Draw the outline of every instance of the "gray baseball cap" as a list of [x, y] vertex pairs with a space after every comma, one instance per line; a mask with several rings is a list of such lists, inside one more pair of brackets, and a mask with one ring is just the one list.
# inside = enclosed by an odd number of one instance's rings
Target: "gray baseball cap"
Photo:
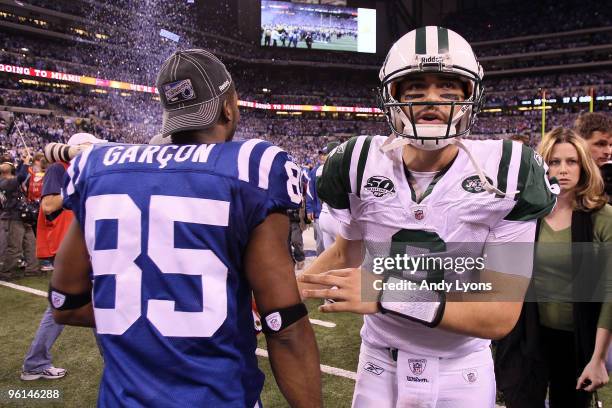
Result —
[[175, 52], [164, 62], [158, 74], [156, 83], [163, 109], [162, 137], [166, 137], [176, 132], [188, 130], [206, 129], [211, 127], [217, 123], [223, 106], [224, 97], [232, 83], [232, 79], [224, 64], [216, 57], [208, 51], [201, 49], [189, 49]]

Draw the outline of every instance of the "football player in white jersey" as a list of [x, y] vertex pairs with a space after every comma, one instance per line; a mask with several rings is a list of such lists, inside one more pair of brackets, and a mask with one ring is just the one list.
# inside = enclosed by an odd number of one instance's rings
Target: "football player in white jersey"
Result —
[[483, 72], [469, 44], [459, 34], [441, 27], [429, 26], [410, 31], [393, 45], [380, 72], [380, 103], [392, 130], [391, 136], [360, 136], [343, 143], [330, 154], [317, 187], [320, 198], [328, 204], [332, 215], [340, 221], [340, 231], [335, 244], [318, 257], [300, 278], [304, 298], [332, 298], [337, 302], [319, 307], [325, 312], [351, 312], [365, 314], [357, 381], [353, 398], [353, 407], [495, 407], [495, 380], [489, 340], [503, 337], [516, 325], [531, 272], [536, 219], [552, 211], [557, 185], [550, 185], [542, 159], [530, 148], [508, 140], [465, 140], [483, 103]]

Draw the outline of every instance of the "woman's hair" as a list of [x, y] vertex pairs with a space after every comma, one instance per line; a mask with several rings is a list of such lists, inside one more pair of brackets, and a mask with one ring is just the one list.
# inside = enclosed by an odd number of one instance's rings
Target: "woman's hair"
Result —
[[600, 210], [607, 203], [607, 199], [604, 190], [604, 184], [600, 171], [589, 152], [588, 146], [584, 140], [579, 135], [569, 128], [557, 127], [544, 136], [537, 150], [541, 155], [546, 163], [550, 162], [553, 149], [555, 145], [563, 143], [570, 143], [576, 150], [578, 155], [580, 170], [580, 175], [579, 180], [575, 188], [575, 200], [574, 204], [575, 208], [586, 211]]

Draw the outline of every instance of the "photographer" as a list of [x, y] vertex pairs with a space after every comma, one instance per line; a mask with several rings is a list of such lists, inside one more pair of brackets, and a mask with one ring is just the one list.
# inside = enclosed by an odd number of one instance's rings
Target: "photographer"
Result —
[[305, 260], [304, 246], [302, 233], [305, 226], [303, 221], [304, 207], [303, 209], [303, 202], [299, 209], [291, 209], [286, 211], [290, 222], [290, 234], [289, 238], [290, 244], [290, 248], [292, 248], [292, 257], [296, 263], [295, 270], [301, 270], [304, 268]]
[[21, 185], [27, 178], [29, 166], [33, 158], [27, 153], [18, 169], [11, 161], [5, 160], [0, 164], [0, 188], [6, 198], [0, 217], [1, 234], [6, 241], [6, 250], [2, 252], [3, 262], [0, 268], [0, 279], [16, 279], [20, 257], [23, 252], [26, 262], [25, 275], [39, 274], [39, 264], [35, 254], [35, 240], [32, 225], [22, 218], [25, 200]]

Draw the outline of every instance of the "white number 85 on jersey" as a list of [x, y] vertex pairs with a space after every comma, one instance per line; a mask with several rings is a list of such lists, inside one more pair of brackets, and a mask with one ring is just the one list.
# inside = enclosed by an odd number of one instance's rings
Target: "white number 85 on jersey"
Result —
[[[155, 195], [150, 200], [148, 242], [144, 250], [162, 273], [201, 275], [203, 311], [199, 312], [183, 312], [175, 310], [175, 302], [170, 300], [148, 299], [146, 318], [165, 336], [184, 337], [211, 337], [225, 321], [227, 314], [227, 268], [211, 250], [174, 248], [174, 221], [227, 227], [229, 220], [229, 202], [208, 199]], [[115, 275], [116, 283], [115, 308], [94, 308], [97, 333], [121, 335], [141, 317], [142, 271], [134, 262], [141, 252], [141, 211], [129, 196], [124, 194], [89, 196], [86, 203], [85, 237], [90, 255], [94, 276]], [[95, 250], [96, 220], [117, 220], [117, 249]]]

